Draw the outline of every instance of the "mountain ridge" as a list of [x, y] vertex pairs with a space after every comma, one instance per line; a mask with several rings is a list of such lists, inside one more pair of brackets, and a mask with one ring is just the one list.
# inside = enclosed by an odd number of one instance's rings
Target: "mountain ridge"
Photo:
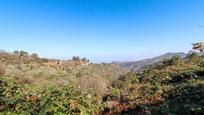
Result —
[[186, 53], [182, 52], [169, 52], [167, 53], [166, 53], [162, 55], [151, 58], [141, 60], [137, 61], [120, 62], [113, 62], [113, 64], [117, 64], [126, 69], [133, 69], [137, 71], [143, 67], [146, 66], [150, 65], [163, 60], [165, 59], [169, 59], [173, 57], [174, 56], [178, 56], [182, 58], [186, 57], [187, 55]]

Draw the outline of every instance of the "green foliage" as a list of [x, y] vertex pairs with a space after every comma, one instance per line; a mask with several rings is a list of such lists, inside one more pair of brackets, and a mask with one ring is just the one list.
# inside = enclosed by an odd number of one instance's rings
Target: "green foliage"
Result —
[[38, 58], [38, 54], [34, 53], [30, 55], [32, 56], [31, 57], [35, 58], [36, 60]]
[[15, 50], [17, 51], [14, 51], [14, 55], [15, 54], [19, 55], [20, 54], [19, 51]]
[[80, 61], [80, 57], [78, 56], [73, 56], [72, 60], [75, 61]]
[[42, 115], [51, 114], [91, 114], [99, 109], [99, 105], [96, 100], [92, 99], [88, 99], [77, 91], [72, 87], [68, 85], [64, 85], [56, 88], [55, 86], [50, 87], [41, 92], [39, 92], [36, 94], [22, 85], [15, 84], [11, 79], [8, 79], [4, 77], [1, 77], [0, 82], [0, 114], [4, 114], [2, 113], [8, 114], [12, 113], [13, 114], [38, 114]]
[[182, 58], [178, 56], [176, 56], [172, 57], [169, 61], [169, 65], [176, 65], [180, 63], [181, 63], [182, 59]]
[[120, 97], [120, 90], [116, 88], [112, 88], [111, 91], [111, 95], [118, 98]]
[[133, 70], [129, 72], [125, 75], [120, 76], [117, 81], [114, 81], [112, 85], [113, 87], [120, 88], [120, 89], [123, 88], [128, 87], [132, 84], [137, 83], [139, 83], [139, 81], [138, 77], [134, 71]]
[[[38, 110], [38, 108], [37, 97], [36, 100], [29, 100], [31, 94], [24, 94], [27, 89], [26, 90], [23, 86], [13, 83], [15, 82], [8, 78], [1, 77], [0, 80], [0, 99], [1, 112], [4, 113], [8, 114], [10, 113], [14, 114], [27, 113], [31, 113], [36, 114]], [[32, 102], [37, 101], [34, 103]]]
[[[145, 68], [138, 73], [134, 72], [130, 72], [125, 75], [123, 75], [117, 80], [112, 83], [112, 87], [118, 88], [121, 93], [119, 99], [118, 110], [114, 109], [110, 111], [117, 111], [117, 114], [170, 114], [199, 115], [204, 114], [204, 83], [204, 57], [200, 56], [188, 56], [187, 58], [183, 59], [175, 55], [172, 59], [167, 59], [157, 63]], [[125, 107], [121, 109], [121, 106], [123, 106], [126, 105]]]
[[67, 61], [60, 64], [54, 60], [35, 58], [38, 56], [29, 57], [27, 53], [21, 51], [22, 56], [17, 55], [3, 56], [0, 59], [2, 66], [0, 69], [0, 114], [7, 114], [13, 115], [17, 114], [34, 115], [44, 115], [48, 114], [55, 115], [79, 114], [83, 115], [98, 114], [99, 111], [108, 111], [109, 114], [173, 114], [198, 115], [203, 114], [204, 108], [204, 56], [194, 55], [188, 56], [183, 59], [175, 55], [172, 59], [167, 59], [142, 69], [141, 71], [136, 72], [132, 70], [124, 75], [120, 75], [121, 69], [114, 65], [106, 64], [94, 64], [86, 66], [80, 66], [79, 61], [84, 61], [88, 59], [81, 59], [78, 57], [73, 57], [73, 61]]
[[20, 56], [25, 56], [29, 55], [29, 53], [25, 51], [22, 50], [19, 52]]
[[81, 61], [88, 62], [89, 62], [89, 59], [88, 59], [85, 57], [81, 59]]
[[76, 91], [74, 91], [73, 87], [67, 86], [63, 86], [60, 88], [56, 88], [58, 89], [52, 88], [47, 90], [40, 103], [42, 109], [40, 112], [41, 114], [54, 113], [74, 114], [84, 113], [85, 114], [90, 114], [98, 109], [97, 106], [97, 102], [95, 101], [89, 100], [87, 99], [78, 92]]
[[182, 85], [174, 87], [168, 91], [167, 91], [163, 94], [166, 100], [167, 100], [165, 104], [162, 109], [166, 111], [164, 111], [164, 114], [171, 113], [190, 115], [193, 114], [204, 114], [204, 105], [203, 107], [204, 101], [204, 85], [197, 85], [186, 84]]

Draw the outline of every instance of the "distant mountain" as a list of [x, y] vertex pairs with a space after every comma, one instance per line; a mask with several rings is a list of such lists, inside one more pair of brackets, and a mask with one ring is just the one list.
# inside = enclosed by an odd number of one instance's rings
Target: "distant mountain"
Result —
[[9, 53], [4, 50], [0, 50], [0, 54], [1, 56], [4, 55], [9, 55]]
[[114, 62], [112, 63], [117, 64], [124, 68], [129, 69], [133, 69], [137, 71], [138, 70], [145, 66], [150, 65], [157, 62], [162, 61], [164, 59], [169, 59], [176, 55], [181, 57], [182, 58], [186, 57], [187, 54], [180, 52], [178, 53], [167, 53], [160, 56], [149, 59], [140, 60], [140, 61], [124, 62]]
[[0, 54], [4, 53], [8, 53], [6, 51], [2, 50], [0, 50]]

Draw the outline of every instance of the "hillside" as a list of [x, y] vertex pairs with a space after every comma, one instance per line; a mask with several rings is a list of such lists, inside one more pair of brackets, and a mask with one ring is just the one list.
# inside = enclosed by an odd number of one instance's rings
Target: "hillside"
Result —
[[204, 69], [204, 57], [196, 54], [192, 54], [187, 56], [187, 57], [183, 59], [175, 55], [173, 58], [156, 63], [152, 65], [147, 68], [145, 68], [141, 71], [136, 73], [133, 71], [121, 76], [118, 80], [112, 82], [112, 91], [106, 96], [106, 100], [109, 106], [106, 110], [111, 114], [145, 115], [164, 115], [168, 114], [179, 115], [200, 115], [204, 114]]
[[80, 60], [61, 60], [40, 58], [35, 55], [30, 55], [24, 52], [18, 53], [1, 53], [0, 55], [0, 114], [17, 115], [34, 115], [38, 114], [43, 115], [57, 114], [64, 115], [70, 114], [93, 115], [121, 115], [125, 114], [130, 115], [162, 115], [166, 114], [181, 115], [200, 115], [204, 114], [204, 76], [204, 56], [193, 53], [183, 58], [177, 56], [154, 63], [138, 72], [132, 71], [127, 72], [119, 66], [115, 64], [92, 64], [85, 60], [84, 61]]
[[113, 64], [117, 64], [124, 68], [129, 69], [133, 69], [137, 71], [137, 70], [141, 69], [141, 68], [152, 64], [163, 60], [165, 59], [169, 59], [172, 58], [172, 57], [177, 55], [183, 58], [187, 55], [184, 53], [167, 53], [165, 54], [164, 54], [160, 56], [148, 59], [140, 60], [141, 61], [126, 62], [116, 62]]
[[10, 77], [20, 84], [31, 84], [40, 89], [43, 89], [50, 85], [51, 85], [72, 84], [74, 87], [78, 88], [81, 92], [86, 93], [92, 92], [92, 90], [97, 90], [99, 94], [100, 94], [104, 93], [107, 89], [107, 84], [112, 81], [115, 80], [121, 75], [125, 72], [122, 68], [117, 65], [113, 64], [94, 64], [84, 61], [63, 60], [51, 59], [47, 59], [35, 57], [32, 56], [27, 54], [21, 55], [22, 54], [8, 53], [1, 53], [0, 56], [0, 67], [2, 67], [5, 71], [5, 75]]

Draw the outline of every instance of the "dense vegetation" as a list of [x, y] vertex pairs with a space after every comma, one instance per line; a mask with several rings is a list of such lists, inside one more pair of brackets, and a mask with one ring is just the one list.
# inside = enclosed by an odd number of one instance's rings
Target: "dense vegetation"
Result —
[[79, 114], [79, 113], [83, 115], [94, 113], [94, 112], [99, 110], [99, 107], [97, 103], [94, 99], [90, 99], [85, 96], [81, 94], [72, 87], [68, 85], [64, 85], [56, 87], [50, 87], [40, 92], [31, 90], [33, 88], [29, 86], [22, 84], [16, 84], [12, 79], [7, 76], [3, 77], [1, 77], [0, 82], [0, 88], [1, 86], [0, 95], [0, 106], [1, 114], [20, 114], [29, 115], [29, 114], [33, 115], [40, 114], [38, 115], [53, 114], [61, 114], [59, 115], [68, 114]]
[[[62, 63], [58, 60], [42, 59], [35, 54], [30, 56], [23, 51], [19, 56], [19, 52], [14, 52], [17, 54], [2, 54], [0, 60], [1, 63], [0, 68], [0, 114], [11, 114], [39, 115], [54, 114], [58, 115], [69, 114], [93, 115], [102, 114], [113, 114], [148, 115], [152, 114], [161, 115], [165, 114], [180, 115], [200, 115], [204, 114], [204, 56], [193, 53], [184, 58], [180, 58], [179, 56], [174, 56], [173, 58], [164, 60], [145, 67], [136, 72], [133, 70], [125, 73], [125, 71], [116, 65], [110, 64], [96, 64], [84, 65], [84, 61], [77, 57], [74, 57], [75, 61], [71, 60]], [[54, 63], [49, 64], [49, 62], [58, 62]]]
[[80, 59], [79, 57], [73, 57], [73, 60], [59, 60], [51, 59], [39, 58], [37, 54], [30, 55], [24, 51], [16, 51], [13, 53], [1, 53], [0, 56], [0, 114], [23, 114], [27, 115], [29, 114], [34, 115], [39, 114], [43, 115], [48, 114], [84, 114], [82, 115], [96, 114], [102, 106], [101, 101], [103, 95], [108, 89], [107, 87], [110, 82], [117, 79], [124, 71], [120, 66], [112, 64], [91, 64], [88, 59], [84, 58]]
[[111, 104], [109, 111], [113, 114], [159, 114], [161, 115], [166, 114], [195, 115], [199, 115], [204, 114], [204, 56], [197, 56], [196, 54], [192, 54], [183, 59], [175, 55], [172, 59], [168, 59], [161, 62], [156, 63], [148, 67], [144, 68], [140, 72], [136, 73], [132, 71], [121, 77], [117, 80], [112, 83], [112, 89], [114, 92], [109, 93], [112, 95], [107, 95], [106, 99], [110, 104], [110, 102], [115, 103], [113, 107]]

